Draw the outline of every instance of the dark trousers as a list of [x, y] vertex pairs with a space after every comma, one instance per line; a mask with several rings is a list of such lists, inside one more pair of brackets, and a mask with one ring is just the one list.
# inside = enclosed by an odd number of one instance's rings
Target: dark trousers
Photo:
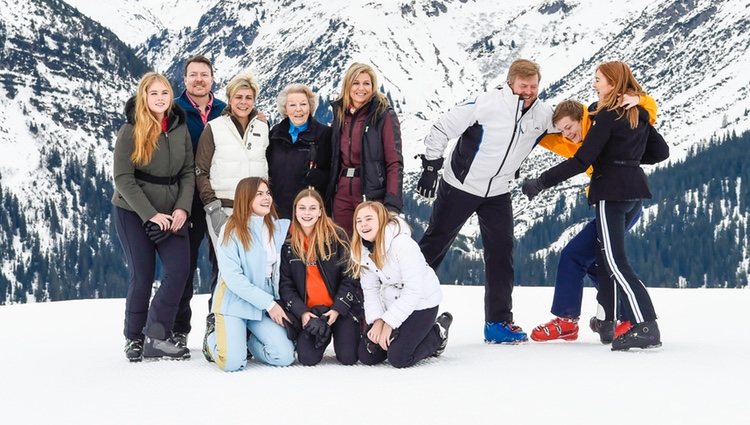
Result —
[[353, 215], [356, 208], [362, 201], [362, 185], [360, 177], [340, 177], [338, 181], [337, 190], [333, 197], [332, 216], [334, 222], [347, 232], [347, 234], [351, 239], [353, 230]]
[[652, 302], [644, 284], [632, 269], [628, 261], [625, 250], [624, 238], [627, 224], [631, 222], [636, 214], [640, 213], [642, 205], [641, 201], [599, 201], [596, 207], [597, 211], [597, 230], [600, 247], [597, 253], [597, 263], [606, 267], [599, 267], [599, 291], [597, 297], [599, 304], [605, 309], [605, 320], [614, 320], [617, 299], [621, 299], [625, 317], [632, 317], [635, 323], [656, 320], [656, 315]]
[[[597, 235], [597, 219], [595, 218], [585, 225], [578, 234], [571, 239], [562, 250], [558, 264], [553, 302], [551, 311], [555, 316], [569, 318], [579, 318], [581, 311], [584, 277], [588, 275], [595, 286], [599, 289], [598, 269], [596, 260], [599, 247]], [[627, 223], [626, 232], [630, 230], [641, 217], [640, 208]], [[627, 310], [620, 308], [620, 319], [633, 321], [632, 317], [628, 316]]]
[[[159, 339], [166, 339], [172, 330], [188, 272], [189, 242], [185, 229], [181, 234], [175, 234], [158, 244], [151, 241], [144, 231], [140, 217], [135, 213], [115, 206], [113, 213], [117, 233], [122, 245], [126, 258], [130, 274], [130, 279], [126, 301], [124, 335], [130, 339], [143, 339], [144, 335]], [[164, 269], [164, 277], [149, 306], [149, 301], [154, 278], [157, 252]]]
[[435, 322], [439, 306], [427, 309], [414, 311], [401, 325], [398, 329], [392, 332], [398, 333], [389, 346], [388, 351], [383, 350], [380, 346], [370, 340], [366, 335], [362, 336], [359, 347], [359, 360], [365, 365], [374, 365], [382, 362], [387, 358], [391, 365], [397, 368], [409, 367], [424, 359], [433, 355], [441, 342], [439, 329]]
[[476, 212], [479, 220], [485, 267], [485, 321], [490, 322], [512, 322], [512, 295], [514, 274], [512, 253], [513, 245], [513, 217], [510, 193], [486, 198], [473, 195], [453, 187], [442, 180], [438, 188], [437, 197], [434, 203], [428, 227], [419, 244], [428, 264], [436, 270], [443, 260], [458, 233], [472, 213]]
[[[197, 267], [200, 246], [204, 238], [207, 240], [207, 248], [211, 270], [211, 295], [215, 287], [218, 276], [218, 265], [212, 245], [211, 239], [207, 237], [207, 226], [203, 205], [197, 193], [194, 194], [193, 203], [188, 223], [190, 250], [190, 265], [189, 274], [186, 280], [173, 330], [176, 332], [189, 333], [191, 329], [191, 322], [192, 312], [190, 304], [194, 291], [194, 277]], [[209, 312], [211, 307], [211, 298], [209, 298]]]
[[[332, 326], [332, 336], [334, 345], [334, 349], [337, 360], [342, 364], [347, 365], [352, 365], [356, 363], [358, 358], [357, 354], [360, 338], [360, 327], [359, 322], [355, 321], [349, 314], [345, 316], [339, 316]], [[317, 364], [322, 360], [326, 347], [329, 345], [331, 338], [321, 347], [315, 349], [315, 337], [303, 329], [299, 334], [297, 341], [296, 349], [298, 361], [302, 364], [308, 366], [312, 366]]]

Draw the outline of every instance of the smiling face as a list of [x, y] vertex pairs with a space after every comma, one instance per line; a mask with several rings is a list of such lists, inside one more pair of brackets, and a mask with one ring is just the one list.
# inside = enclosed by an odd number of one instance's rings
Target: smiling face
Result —
[[259, 186], [255, 197], [252, 202], [252, 214], [259, 216], [265, 216], [270, 213], [273, 200], [271, 193], [267, 185], [262, 182]]
[[353, 81], [349, 93], [352, 106], [357, 109], [366, 103], [372, 98], [373, 92], [372, 80], [369, 74], [365, 72], [361, 72]]
[[554, 124], [557, 129], [561, 131], [562, 135], [568, 139], [575, 142], [580, 142], [582, 139], [582, 131], [581, 122], [577, 120], [572, 119], [571, 117], [566, 116], [561, 118]]
[[510, 85], [513, 92], [524, 100], [524, 108], [529, 108], [537, 98], [539, 86], [539, 79], [538, 75], [526, 78], [520, 77], [516, 77], [514, 81]]
[[246, 122], [254, 107], [255, 99], [255, 95], [252, 89], [248, 88], [243, 88], [237, 90], [231, 98], [229, 99], [230, 109], [233, 116], [242, 122]]
[[285, 112], [295, 126], [299, 126], [307, 122], [310, 115], [310, 104], [307, 96], [303, 93], [290, 93], [287, 97], [285, 105]]
[[360, 210], [355, 218], [355, 226], [357, 231], [361, 238], [370, 242], [374, 241], [380, 226], [380, 223], [375, 210], [368, 206]]
[[614, 87], [601, 72], [600, 70], [596, 70], [593, 86], [594, 89], [597, 93], [600, 101], [604, 99], [609, 93], [611, 93]]
[[212, 72], [210, 67], [206, 63], [198, 62], [193, 62], [187, 65], [185, 80], [186, 92], [193, 98], [201, 98], [209, 95], [213, 82]]
[[311, 233], [315, 225], [322, 215], [322, 207], [316, 199], [310, 196], [308, 196], [301, 199], [296, 203], [295, 212], [295, 216], [300, 226], [307, 236]]
[[147, 105], [150, 111], [160, 120], [163, 118], [164, 114], [169, 108], [171, 105], [171, 94], [169, 89], [163, 82], [156, 80], [146, 89], [147, 97]]

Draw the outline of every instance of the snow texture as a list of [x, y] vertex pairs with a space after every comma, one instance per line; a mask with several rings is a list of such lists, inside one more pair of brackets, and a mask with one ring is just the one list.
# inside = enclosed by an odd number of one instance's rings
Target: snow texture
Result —
[[[200, 352], [206, 296], [194, 297], [193, 331], [189, 341], [192, 360], [127, 363], [122, 350], [124, 339], [121, 334], [124, 308], [123, 299], [73, 301], [0, 307], [0, 341], [4, 341], [0, 356], [0, 397], [5, 423], [42, 424], [224, 424], [257, 423], [309, 424], [337, 423], [376, 424], [589, 424], [745, 424], [748, 416], [747, 389], [750, 372], [747, 362], [750, 340], [742, 325], [750, 296], [749, 290], [671, 289], [650, 289], [657, 309], [664, 347], [656, 352], [610, 352], [585, 325], [595, 309], [594, 290], [586, 289], [579, 341], [570, 342], [529, 343], [517, 346], [487, 345], [482, 342], [482, 287], [443, 287], [446, 296], [440, 310], [452, 312], [455, 317], [446, 354], [400, 371], [387, 365], [346, 367], [337, 364], [330, 349], [321, 366], [276, 368], [251, 362], [246, 370], [227, 374], [204, 360]], [[551, 318], [548, 309], [552, 296], [552, 288], [515, 288], [515, 321], [530, 333], [532, 327]]]

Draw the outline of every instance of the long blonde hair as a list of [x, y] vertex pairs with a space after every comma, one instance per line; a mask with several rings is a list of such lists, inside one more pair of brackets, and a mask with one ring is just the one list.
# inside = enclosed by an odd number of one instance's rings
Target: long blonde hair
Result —
[[[235, 191], [233, 211], [227, 220], [222, 241], [224, 245], [228, 244], [232, 233], [236, 233], [244, 249], [249, 250], [251, 246], [252, 240], [251, 234], [248, 227], [248, 223], [253, 213], [252, 204], [261, 185], [264, 184], [268, 187], [270, 187], [267, 180], [261, 177], [248, 177], [242, 179], [238, 184]], [[271, 236], [274, 232], [274, 221], [277, 217], [277, 213], [274, 205], [272, 202], [270, 212], [264, 218], [264, 222]]]
[[385, 242], [385, 232], [388, 224], [393, 222], [400, 226], [401, 225], [396, 215], [388, 211], [382, 203], [375, 201], [364, 201], [357, 206], [353, 215], [355, 223], [351, 245], [351, 254], [350, 265], [347, 272], [355, 277], [360, 277], [361, 269], [362, 268], [361, 259], [363, 244], [363, 240], [356, 229], [356, 219], [360, 211], [366, 208], [370, 208], [374, 211], [379, 223], [375, 238], [373, 241], [373, 248], [370, 257], [377, 268], [382, 269], [385, 264], [386, 255]]
[[170, 105], [166, 112], [167, 116], [173, 107], [174, 92], [171, 85], [167, 78], [161, 74], [154, 72], [147, 72], [141, 79], [138, 85], [135, 98], [134, 137], [134, 147], [131, 157], [131, 161], [136, 165], [141, 166], [150, 163], [153, 153], [157, 146], [160, 133], [162, 132], [162, 124], [156, 117], [153, 112], [149, 109], [147, 101], [149, 88], [154, 82], [158, 81], [164, 84], [167, 88], [169, 92], [169, 99]]
[[389, 106], [388, 100], [384, 94], [380, 92], [377, 76], [373, 68], [366, 64], [358, 63], [353, 63], [347, 70], [343, 79], [341, 92], [337, 100], [341, 102], [342, 106], [336, 113], [339, 122], [343, 124], [345, 117], [346, 111], [349, 111], [352, 106], [350, 91], [355, 79], [363, 72], [369, 75], [372, 83], [372, 94], [371, 101], [376, 102], [377, 106], [376, 112], [373, 116], [374, 118], [379, 116], [386, 111]]
[[631, 108], [626, 110], [620, 106], [621, 99], [620, 96], [624, 94], [643, 95], [645, 93], [633, 75], [631, 70], [628, 65], [620, 61], [611, 61], [600, 64], [597, 69], [605, 77], [609, 84], [614, 87], [612, 91], [606, 95], [598, 102], [595, 114], [603, 110], [618, 110], [618, 119], [626, 115], [632, 129], [637, 128], [639, 113], [638, 108]]
[[[301, 190], [294, 200], [292, 212], [293, 216], [290, 231], [289, 241], [294, 254], [308, 263], [312, 263], [318, 259], [329, 260], [336, 249], [336, 244], [342, 245], [345, 250], [349, 249], [347, 241], [340, 236], [345, 232], [338, 226], [327, 216], [323, 200], [320, 194], [314, 188], [310, 188]], [[306, 235], [296, 216], [296, 209], [299, 202], [303, 199], [308, 197], [312, 198], [318, 203], [321, 213], [321, 215], [315, 224], [308, 240], [308, 249], [305, 249], [305, 241]]]

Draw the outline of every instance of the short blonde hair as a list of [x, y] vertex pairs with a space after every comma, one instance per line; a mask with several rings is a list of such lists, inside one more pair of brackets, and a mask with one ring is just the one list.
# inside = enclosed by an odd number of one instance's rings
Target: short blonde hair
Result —
[[285, 107], [287, 100], [289, 94], [304, 94], [307, 98], [310, 108], [310, 115], [313, 116], [317, 107], [317, 100], [315, 95], [307, 85], [295, 83], [287, 85], [279, 94], [277, 97], [277, 104], [279, 113], [283, 118], [287, 118], [288, 116], [286, 112]]
[[244, 74], [240, 74], [232, 78], [232, 80], [227, 84], [226, 90], [227, 100], [230, 100], [239, 90], [244, 89], [251, 89], [253, 92], [257, 102], [259, 91], [259, 86], [255, 78], [252, 73], [249, 72]]
[[541, 81], [540, 65], [530, 60], [524, 59], [516, 59], [511, 65], [508, 71], [507, 80], [508, 84], [513, 84], [518, 77], [526, 79], [535, 76]]

